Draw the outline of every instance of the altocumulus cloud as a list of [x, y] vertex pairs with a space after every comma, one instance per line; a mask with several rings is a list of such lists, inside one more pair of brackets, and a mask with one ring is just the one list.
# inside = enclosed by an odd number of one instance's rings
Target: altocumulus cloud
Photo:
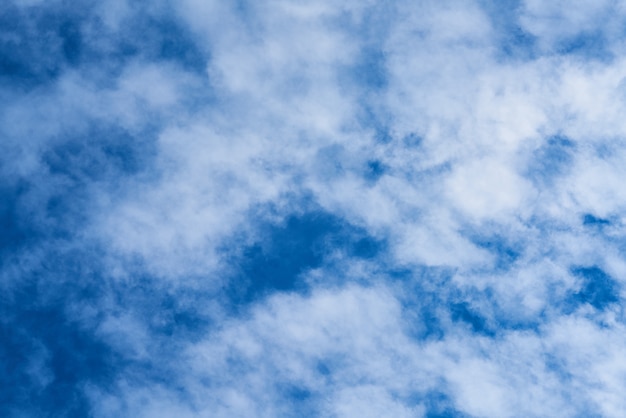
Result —
[[626, 409], [626, 326], [624, 313], [626, 178], [626, 3], [621, 1], [313, 1], [270, 0], [229, 2], [198, 0], [133, 2], [120, 0], [78, 2], [5, 0], [0, 13], [0, 415], [8, 417], [522, 417], [623, 416]]

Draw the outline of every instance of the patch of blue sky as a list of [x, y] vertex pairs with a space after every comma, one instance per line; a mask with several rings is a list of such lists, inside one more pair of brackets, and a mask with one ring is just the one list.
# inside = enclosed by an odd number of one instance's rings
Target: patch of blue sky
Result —
[[287, 416], [315, 417], [323, 414], [321, 406], [323, 402], [319, 394], [304, 385], [286, 382], [280, 383], [275, 388], [278, 399], [282, 409], [281, 413]]
[[[548, 316], [545, 309], [539, 309], [531, 314], [525, 312], [520, 300], [510, 299], [503, 301], [500, 296], [495, 293], [491, 287], [484, 289], [478, 289], [474, 288], [458, 290], [448, 297], [444, 303], [448, 310], [450, 319], [463, 327], [466, 331], [487, 337], [498, 338], [504, 337], [510, 333], [520, 331], [532, 333], [539, 333]], [[557, 306], [562, 306], [563, 300], [555, 295], [550, 302]], [[509, 275], [505, 272], [497, 276], [503, 280]]]
[[[78, 228], [86, 222], [89, 217], [90, 209], [94, 207], [97, 196], [105, 190], [119, 190], [121, 178], [127, 181], [131, 178], [145, 172], [146, 164], [151, 157], [151, 148], [150, 139], [137, 138], [128, 134], [124, 129], [104, 124], [94, 124], [93, 128], [86, 132], [78, 133], [68, 133], [60, 139], [56, 139], [47, 147], [42, 147], [39, 167], [28, 176], [7, 176], [6, 184], [2, 189], [2, 217], [5, 231], [2, 240], [6, 240], [7, 247], [19, 248], [19, 241], [35, 243], [34, 239], [50, 238], [55, 239], [72, 239]], [[12, 162], [4, 166], [10, 169]]]
[[583, 215], [582, 222], [584, 226], [591, 227], [596, 227], [600, 228], [602, 227], [611, 225], [611, 221], [608, 219], [603, 218], [595, 216], [592, 214], [588, 213]]
[[609, 48], [609, 43], [604, 32], [601, 30], [590, 32], [582, 32], [558, 41], [555, 46], [555, 50], [559, 53], [565, 55], [570, 55], [578, 57], [585, 60], [591, 60], [608, 62], [614, 59], [615, 55]]
[[493, 337], [494, 333], [490, 328], [485, 317], [482, 316], [478, 311], [474, 309], [466, 302], [456, 302], [450, 304], [451, 319], [455, 322], [459, 323], [460, 322], [464, 323], [469, 326], [469, 327], [473, 333], [481, 334]]
[[511, 236], [508, 231], [491, 230], [488, 226], [483, 226], [478, 230], [470, 230], [464, 231], [464, 236], [468, 237], [477, 247], [487, 250], [494, 258], [494, 263], [488, 268], [493, 271], [505, 271], [515, 267], [515, 263], [523, 256], [523, 249], [524, 243], [523, 238]]
[[316, 210], [302, 214], [288, 215], [281, 224], [270, 223], [259, 227], [260, 240], [244, 249], [236, 262], [240, 271], [230, 282], [228, 292], [238, 306], [244, 306], [248, 303], [270, 295], [275, 292], [306, 291], [308, 286], [302, 275], [309, 271], [331, 263], [338, 252], [345, 256], [364, 259], [372, 259], [385, 250], [386, 246], [384, 242], [368, 235], [364, 230], [349, 224], [341, 218], [320, 210]]
[[0, 61], [0, 75], [4, 79], [3, 87], [14, 86], [30, 86], [40, 84], [54, 78], [60, 73], [62, 64], [65, 60], [62, 45], [62, 37], [58, 32], [58, 25], [53, 16], [39, 13], [31, 15], [24, 13], [12, 4], [7, 4], [0, 15]]
[[[103, 388], [111, 384], [118, 373], [128, 365], [124, 360], [126, 353], [119, 353], [97, 335], [96, 328], [104, 314], [98, 303], [110, 290], [107, 276], [96, 272], [103, 269], [101, 257], [104, 253], [76, 236], [87, 221], [94, 189], [102, 186], [117, 189], [117, 182], [139, 172], [145, 166], [140, 162], [149, 156], [149, 147], [143, 142], [140, 154], [133, 147], [138, 145], [124, 130], [114, 127], [99, 126], [80, 138], [66, 138], [43, 152], [41, 171], [31, 177], [4, 180], [7, 184], [2, 188], [1, 207], [2, 230], [0, 242], [2, 249], [2, 267], [10, 270], [21, 265], [20, 258], [30, 260], [29, 253], [43, 254], [41, 262], [30, 269], [25, 266], [16, 282], [9, 286], [11, 294], [3, 298], [3, 361], [13, 366], [3, 372], [0, 378], [5, 399], [3, 415], [36, 416], [51, 414], [58, 416], [89, 416], [90, 404], [83, 391], [85, 383]], [[146, 322], [154, 324], [154, 332], [182, 338], [204, 324], [194, 313], [166, 300], [159, 306], [150, 308], [161, 295], [156, 292], [142, 298], [141, 303], [129, 305], [117, 300], [118, 308], [145, 313]], [[82, 307], [89, 305], [97, 311], [95, 323], [83, 321], [67, 310], [71, 306]], [[137, 293], [145, 288], [125, 289], [124, 300], [137, 299]]]
[[199, 44], [194, 41], [194, 35], [184, 26], [171, 15], [147, 16], [140, 14], [133, 17], [133, 25], [129, 25], [123, 33], [119, 35], [118, 50], [132, 56], [137, 56], [150, 63], [167, 62], [173, 62], [188, 71], [200, 74], [206, 74], [210, 51], [201, 49]]
[[29, 185], [24, 181], [10, 182], [6, 184], [0, 180], [0, 231], [0, 261], [4, 262], [5, 258], [10, 256], [18, 250], [30, 244], [40, 231], [21, 216], [20, 202], [22, 198], [28, 191]]
[[84, 45], [83, 36], [77, 22], [71, 21], [67, 21], [60, 25], [58, 32], [61, 39], [63, 55], [69, 66], [77, 66], [80, 62], [82, 57]]
[[537, 57], [536, 46], [536, 40], [534, 36], [526, 32], [518, 26], [514, 25], [503, 32], [500, 48], [500, 55], [506, 60], [529, 60]]
[[[4, 416], [11, 416], [10, 411], [18, 411], [19, 416], [86, 416], [90, 414], [90, 404], [83, 391], [85, 383], [105, 387], [112, 384], [117, 374], [123, 367], [123, 358], [95, 335], [94, 329], [84, 325], [68, 311], [70, 303], [86, 304], [98, 297], [89, 296], [86, 288], [70, 289], [77, 286], [73, 282], [69, 288], [65, 275], [72, 274], [64, 266], [57, 269], [59, 277], [47, 272], [40, 277], [23, 278], [24, 283], [13, 293], [11, 301], [3, 300], [2, 342], [0, 349], [4, 369], [0, 375], [0, 386], [3, 399], [0, 410]], [[64, 293], [53, 299], [51, 293]], [[55, 280], [59, 280], [65, 284], [50, 284]]]
[[[40, 416], [46, 414], [57, 416], [91, 416], [91, 402], [84, 388], [91, 387], [109, 393], [116, 393], [118, 380], [122, 375], [128, 384], [143, 386], [164, 385], [184, 397], [187, 393], [173, 367], [179, 357], [180, 345], [190, 341], [196, 341], [213, 326], [210, 316], [200, 310], [199, 299], [209, 300], [216, 295], [195, 289], [155, 287], [153, 278], [147, 277], [141, 268], [131, 280], [114, 283], [107, 277], [103, 250], [83, 242], [80, 248], [69, 250], [63, 247], [49, 250], [40, 265], [23, 274], [19, 281], [11, 287], [11, 294], [3, 298], [2, 309], [0, 356], [7, 368], [0, 371], [0, 391], [4, 397], [0, 411], [7, 416]], [[119, 330], [105, 331], [107, 321], [118, 316], [139, 320], [140, 327], [123, 338], [116, 334]], [[152, 354], [148, 357], [137, 357], [137, 350], [147, 350]], [[142, 347], [142, 336], [150, 338], [150, 347]]]
[[449, 301], [451, 288], [451, 280], [455, 273], [454, 268], [417, 266], [409, 269], [395, 270], [393, 268], [380, 274], [387, 274], [397, 286], [398, 297], [402, 307], [402, 316], [409, 336], [419, 341], [432, 340], [441, 340], [447, 332], [446, 322], [450, 315], [450, 309], [452, 305]]
[[121, 28], [120, 32], [112, 32], [93, 13], [93, 4], [85, 8], [68, 10], [54, 4], [38, 6], [28, 10], [22, 10], [10, 4], [0, 15], [0, 79], [5, 79], [4, 88], [31, 88], [53, 82], [66, 71], [80, 67], [83, 73], [104, 85], [109, 84], [132, 59], [147, 62], [172, 62], [185, 70], [201, 74], [205, 74], [208, 51], [200, 50], [191, 33], [169, 15], [156, 16], [134, 15]]
[[425, 394], [424, 399], [424, 403], [426, 410], [425, 418], [469, 418], [469, 415], [462, 412], [455, 408], [453, 399], [447, 393], [438, 391], [432, 391]]
[[604, 310], [610, 305], [619, 302], [619, 286], [615, 279], [613, 278], [597, 266], [578, 266], [572, 268], [572, 273], [582, 282], [579, 290], [572, 294], [569, 302], [576, 307], [582, 304], [588, 304], [598, 310]]
[[[215, 326], [214, 319], [196, 304], [200, 300], [208, 301], [215, 297], [215, 292], [199, 289], [192, 289], [185, 287], [172, 288], [168, 287], [153, 287], [154, 278], [146, 275], [140, 267], [131, 281], [107, 288], [107, 297], [114, 301], [117, 312], [126, 312], [137, 318], [145, 326], [145, 330], [156, 339], [169, 339], [181, 342], [196, 339]], [[166, 344], [161, 348], [169, 355], [173, 355], [176, 349], [175, 344], [171, 344], [171, 350]]]
[[364, 170], [364, 175], [365, 179], [369, 182], [374, 183], [380, 179], [385, 173], [389, 168], [381, 161], [377, 159], [374, 159], [367, 161], [366, 166]]
[[[191, 293], [191, 291], [184, 290], [177, 292], [169, 292], [161, 294], [157, 292], [156, 297], [147, 297], [142, 309], [149, 321], [150, 329], [153, 332], [165, 335], [169, 338], [173, 338], [179, 341], [189, 339], [193, 339], [197, 338], [213, 324], [210, 317], [203, 313], [198, 311], [198, 307], [194, 305], [198, 298], [203, 296], [208, 299], [211, 295], [204, 295], [199, 292], [195, 292], [184, 297], [184, 293]], [[155, 299], [158, 304], [154, 304]]]
[[148, 128], [141, 132], [132, 133], [122, 127], [112, 124], [95, 121], [84, 131], [64, 133], [62, 140], [44, 151], [42, 157], [43, 162], [51, 175], [56, 176], [62, 176], [83, 184], [95, 181], [102, 182], [114, 182], [118, 179], [136, 175], [140, 172], [147, 170], [156, 155], [156, 134], [153, 129]]
[[[438, 288], [434, 288], [429, 291], [423, 291], [416, 295], [424, 301], [420, 313], [426, 331], [423, 337], [428, 338], [443, 338], [450, 330], [450, 325], [463, 329], [471, 334], [494, 338], [500, 338], [513, 331], [525, 331], [538, 333], [546, 319], [546, 313], [542, 310], [533, 315], [521, 315], [507, 303], [502, 303], [492, 288], [481, 289], [475, 288], [456, 288], [450, 284]], [[507, 271], [488, 270], [487, 273], [481, 272], [476, 274], [498, 274], [502, 277], [507, 277]], [[560, 297], [554, 296], [553, 303], [557, 306], [561, 306], [565, 303]], [[418, 334], [414, 334], [419, 339], [423, 338]]]

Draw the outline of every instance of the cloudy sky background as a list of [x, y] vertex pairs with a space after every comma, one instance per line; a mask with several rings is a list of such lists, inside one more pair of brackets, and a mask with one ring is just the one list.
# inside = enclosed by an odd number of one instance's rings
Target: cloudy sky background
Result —
[[0, 10], [0, 415], [7, 417], [545, 417], [622, 417], [626, 407], [626, 332], [624, 306], [626, 227], [626, 2], [614, 0], [528, 1], [266, 1], [156, 0], [147, 2], [6, 0]]

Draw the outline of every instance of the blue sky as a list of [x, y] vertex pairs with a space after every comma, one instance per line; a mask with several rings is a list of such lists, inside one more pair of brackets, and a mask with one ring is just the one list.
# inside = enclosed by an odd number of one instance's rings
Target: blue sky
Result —
[[545, 1], [267, 1], [157, 0], [145, 2], [7, 0], [0, 11], [0, 413], [4, 417], [584, 417], [622, 417], [626, 407], [625, 315], [626, 113], [626, 2], [605, 0]]

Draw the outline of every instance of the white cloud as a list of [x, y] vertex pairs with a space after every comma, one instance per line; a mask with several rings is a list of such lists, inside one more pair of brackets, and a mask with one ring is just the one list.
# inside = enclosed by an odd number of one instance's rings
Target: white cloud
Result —
[[[311, 273], [312, 296], [288, 294], [258, 302], [248, 319], [233, 319], [186, 350], [190, 373], [180, 372], [200, 411], [212, 410], [215, 415], [270, 415], [287, 411], [290, 405], [277, 388], [286, 382], [307, 389], [328, 415], [416, 416], [427, 407], [410, 396], [434, 390], [447, 393], [454, 408], [478, 416], [567, 416], [590, 407], [602, 407], [606, 416], [614, 416], [622, 404], [610, 386], [619, 380], [611, 366], [597, 366], [599, 384], [583, 374], [573, 380], [552, 367], [549, 358], [575, 367], [570, 353], [553, 343], [559, 338], [559, 324], [567, 323], [571, 340], [578, 329], [595, 335], [598, 341], [609, 341], [618, 325], [605, 332], [578, 316], [563, 320], [561, 303], [580, 286], [568, 270], [572, 264], [598, 264], [617, 276], [624, 269], [617, 248], [602, 235], [592, 237], [581, 223], [585, 212], [608, 218], [622, 212], [620, 185], [621, 143], [612, 139], [623, 134], [621, 85], [623, 76], [621, 60], [589, 63], [575, 57], [548, 55], [552, 44], [577, 33], [592, 30], [605, 6], [588, 4], [547, 10], [537, 3], [525, 3], [520, 22], [543, 44], [544, 56], [525, 62], [509, 62], [497, 56], [495, 35], [483, 10], [472, 4], [399, 5], [381, 43], [388, 80], [382, 92], [366, 97], [342, 84], [340, 74], [356, 62], [362, 42], [341, 19], [357, 27], [376, 6], [340, 9], [320, 2], [311, 8], [282, 1], [237, 12], [222, 4], [187, 1], [178, 10], [212, 52], [206, 71], [219, 99], [216, 107], [173, 123], [162, 134], [158, 143], [161, 178], [130, 195], [109, 213], [108, 224], [116, 250], [141, 254], [159, 273], [174, 279], [183, 272], [211, 271], [220, 263], [214, 249], [237, 231], [246, 231], [253, 240], [258, 219], [249, 219], [250, 208], [269, 203], [278, 206], [278, 217], [300, 209], [286, 197], [311, 193], [322, 208], [389, 240], [392, 262], [401, 267], [446, 266], [457, 272], [442, 293], [473, 301], [489, 327], [505, 326], [494, 339], [469, 333], [469, 325], [451, 321], [444, 305], [434, 310], [444, 328], [444, 340], [420, 342], [410, 338], [398, 299], [384, 287], [319, 289], [326, 285], [322, 270]], [[546, 161], [545, 181], [532, 178], [537, 157], [547, 145], [547, 137], [560, 134], [570, 138], [572, 158], [549, 173], [553, 161]], [[497, 270], [497, 251], [479, 246], [470, 232], [479, 230], [519, 246], [509, 269]], [[385, 113], [391, 140], [377, 143], [372, 127], [359, 119], [368, 100]], [[363, 179], [363, 166], [375, 158], [387, 167], [375, 182]], [[316, 368], [321, 360], [335, 362], [328, 378]], [[534, 332], [506, 328], [508, 323], [538, 326]], [[554, 29], [546, 24], [554, 13], [566, 26]], [[621, 224], [613, 224], [609, 233], [621, 238]], [[600, 157], [596, 150], [613, 146], [610, 156]], [[409, 145], [404, 137], [415, 133], [421, 140]], [[347, 275], [376, 269], [337, 270]], [[596, 352], [576, 345], [573, 352]], [[585, 395], [587, 384], [597, 388]]]
[[[298, 410], [288, 390], [301, 391], [302, 404], [328, 416], [419, 416], [427, 413], [429, 392], [443, 393], [455, 409], [476, 416], [571, 416], [593, 408], [614, 417], [623, 409], [622, 317], [618, 308], [567, 307], [568, 299], [582, 284], [570, 271], [573, 265], [598, 265], [622, 284], [626, 270], [622, 255], [624, 196], [624, 59], [592, 60], [560, 53], [556, 45], [579, 34], [603, 31], [614, 54], [623, 49], [612, 32], [622, 10], [606, 2], [544, 3], [527, 0], [519, 9], [521, 26], [538, 39], [540, 51], [536, 59], [502, 58], [491, 17], [477, 4], [465, 2], [400, 3], [390, 6], [364, 2], [302, 4], [288, 1], [242, 4], [240, 8], [223, 3], [188, 0], [173, 6], [177, 18], [188, 24], [201, 51], [207, 51], [206, 74], [194, 75], [175, 65], [130, 59], [108, 84], [75, 70], [67, 70], [45, 88], [34, 89], [5, 105], [2, 115], [3, 152], [12, 157], [2, 175], [45, 180], [45, 186], [33, 186], [21, 203], [34, 222], [46, 224], [48, 217], [39, 204], [70, 183], [61, 175], [49, 179], [43, 154], [72, 135], [88, 136], [91, 122], [111, 123], [135, 135], [148, 127], [158, 130], [148, 170], [131, 178], [89, 180], [89, 214], [75, 241], [97, 241], [105, 250], [110, 284], [131, 282], [138, 268], [151, 277], [153, 286], [200, 289], [209, 314], [219, 324], [187, 341], [176, 341], [181, 353], [168, 366], [179, 391], [122, 373], [114, 396], [96, 387], [88, 388], [97, 416], [282, 416]], [[280, 293], [252, 303], [240, 317], [227, 317], [220, 309], [219, 289], [228, 282], [232, 260], [222, 253], [240, 255], [246, 246], [264, 239], [259, 225], [305, 211], [305, 201], [389, 244], [388, 253], [363, 261], [337, 251], [326, 259], [342, 266], [302, 272], [311, 287], [308, 294]], [[97, 328], [97, 335], [128, 358], [157, 362], [163, 338], [139, 317], [105, 305], [106, 314]], [[352, 73], [360, 64], [364, 46], [379, 48], [384, 83], [373, 90]], [[442, 338], [416, 339], [408, 330], [427, 327], [427, 315], [402, 305], [415, 280], [424, 281], [424, 294], [412, 295], [430, 312]], [[102, 18], [109, 31], [117, 31], [137, 11], [125, 2], [114, 2]], [[481, 333], [450, 313], [449, 302], [467, 302], [488, 328]], [[452, 277], [443, 283], [417, 270], [427, 267], [448, 268]], [[586, 214], [607, 220], [603, 226], [582, 225]], [[388, 282], [387, 272], [406, 269], [408, 278]], [[368, 163], [380, 163], [380, 173], [367, 177]], [[171, 12], [160, 2], [149, 13]], [[606, 30], [600, 22], [616, 13]], [[386, 131], [387, 140], [377, 139], [377, 130]], [[547, 138], [568, 138], [556, 146]]]

